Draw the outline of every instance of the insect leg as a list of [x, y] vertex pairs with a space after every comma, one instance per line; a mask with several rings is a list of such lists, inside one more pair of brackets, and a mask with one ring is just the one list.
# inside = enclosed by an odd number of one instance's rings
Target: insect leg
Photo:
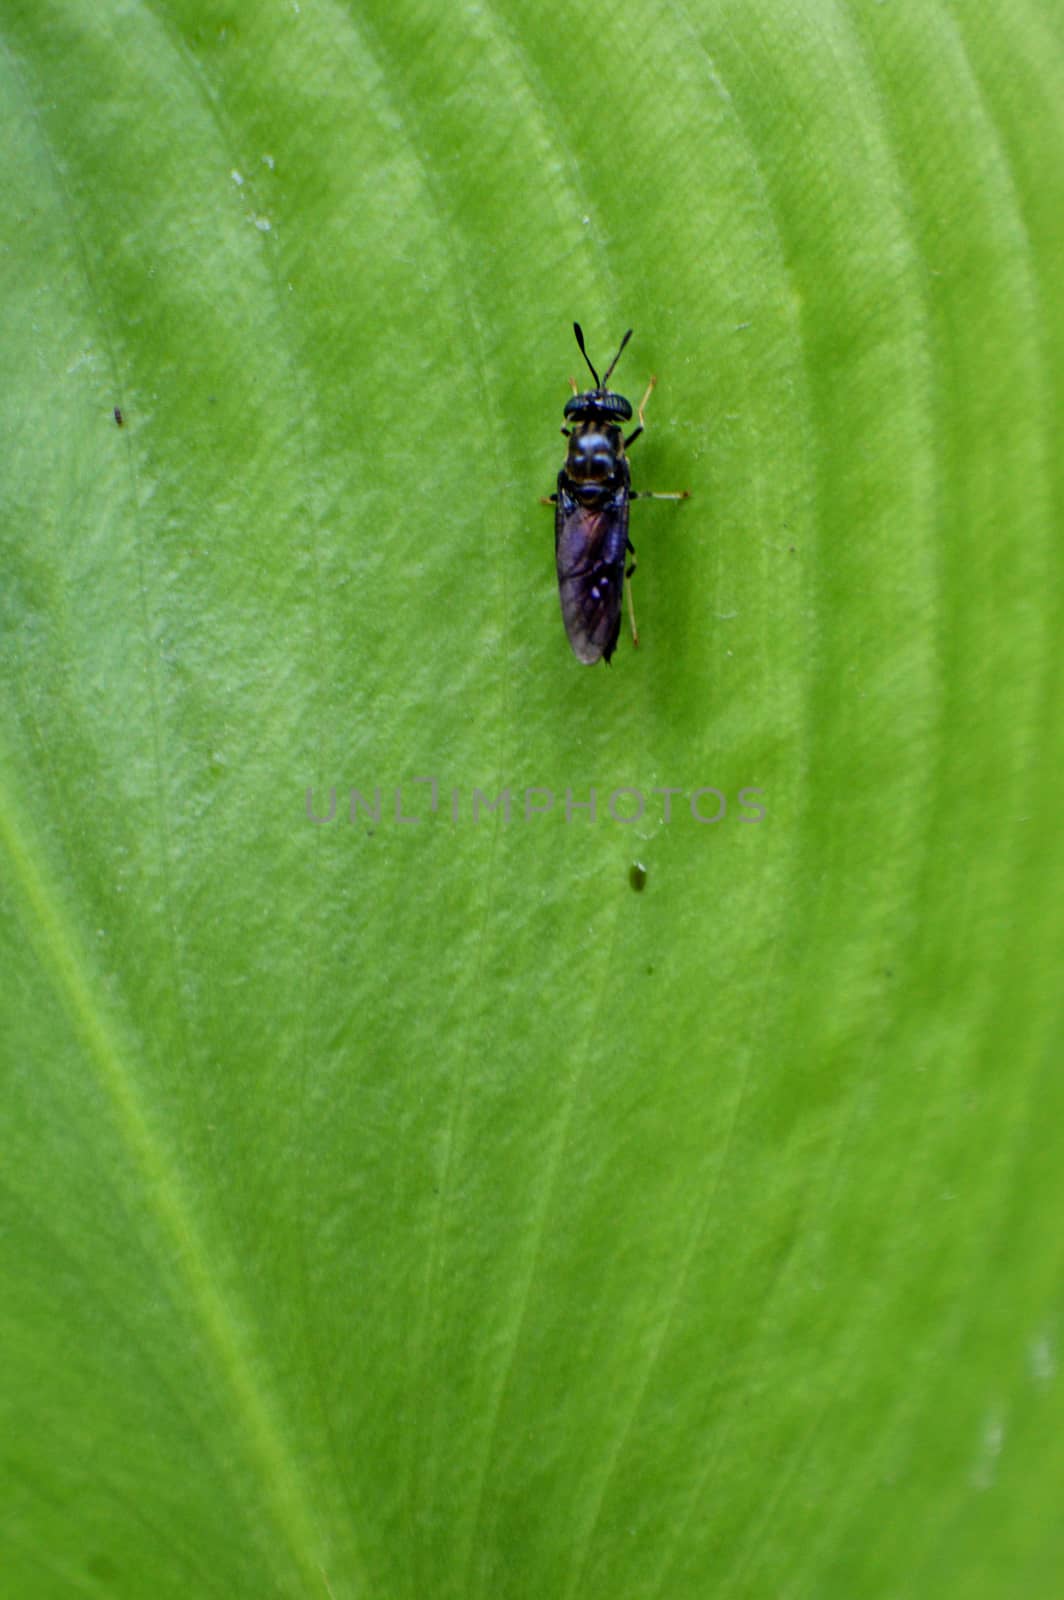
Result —
[[579, 393], [579, 388], [574, 378], [570, 375], [568, 381], [574, 396]]
[[633, 647], [638, 647], [639, 638], [634, 613], [631, 584], [629, 580], [629, 573], [635, 569], [635, 562], [626, 574], [624, 581], [624, 588], [626, 593], [632, 637]]
[[629, 496], [630, 500], [645, 500], [650, 499], [680, 501], [691, 497], [690, 491], [670, 492], [653, 492], [645, 491], [631, 491]]
[[538, 503], [545, 505], [556, 505], [557, 501], [557, 494], [555, 493], [548, 497], [539, 497]]
[[656, 376], [652, 376], [640, 403], [637, 413], [638, 419], [638, 426], [625, 441], [626, 450], [635, 441], [644, 430], [645, 426], [644, 411], [653, 390], [656, 385]]

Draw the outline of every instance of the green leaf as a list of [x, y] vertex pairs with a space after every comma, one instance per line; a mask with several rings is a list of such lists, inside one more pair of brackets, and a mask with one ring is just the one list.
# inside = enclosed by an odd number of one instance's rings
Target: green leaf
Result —
[[[1064, 1556], [1062, 1001], [1064, 698], [1061, 694], [1064, 322], [1064, 26], [1055, 2], [658, 0], [628, 8], [272, 0], [8, 0], [2, 9], [0, 807], [4, 1164], [0, 1187], [0, 1556], [12, 1596], [715, 1599], [1054, 1600]], [[693, 491], [689, 504], [632, 507], [640, 646], [588, 670], [569, 651], [558, 615], [550, 514], [576, 317], [599, 364], [635, 329], [613, 381], [635, 401], [659, 377], [631, 463], [637, 488]]]

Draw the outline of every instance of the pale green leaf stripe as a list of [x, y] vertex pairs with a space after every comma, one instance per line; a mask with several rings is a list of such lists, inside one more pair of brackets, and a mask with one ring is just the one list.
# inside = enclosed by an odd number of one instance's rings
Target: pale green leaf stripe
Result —
[[[146, 1117], [130, 1062], [135, 1054], [117, 1021], [105, 1012], [98, 973], [92, 973], [63, 900], [46, 881], [38, 866], [39, 853], [6, 785], [0, 788], [0, 838], [7, 867], [2, 875], [21, 900], [26, 938], [51, 980], [106, 1097], [139, 1184], [144, 1206], [154, 1215], [173, 1250], [173, 1261], [185, 1288], [190, 1315], [197, 1318], [231, 1393], [242, 1453], [261, 1480], [263, 1500], [272, 1507], [279, 1531], [310, 1595], [322, 1591], [321, 1536], [299, 1472], [294, 1469], [283, 1432], [256, 1375], [261, 1368], [240, 1316], [219, 1290], [213, 1266], [182, 1189], [178, 1168], [161, 1132]], [[0, 773], [8, 769], [0, 751]]]

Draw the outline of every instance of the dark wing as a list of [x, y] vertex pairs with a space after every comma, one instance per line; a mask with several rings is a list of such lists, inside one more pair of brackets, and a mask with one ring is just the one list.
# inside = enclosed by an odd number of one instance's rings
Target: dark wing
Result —
[[556, 511], [556, 559], [562, 615], [572, 649], [581, 662], [592, 665], [601, 658], [610, 661], [620, 632], [628, 526], [628, 487], [625, 482], [604, 495], [601, 505], [585, 507], [567, 490], [563, 473], [559, 478]]

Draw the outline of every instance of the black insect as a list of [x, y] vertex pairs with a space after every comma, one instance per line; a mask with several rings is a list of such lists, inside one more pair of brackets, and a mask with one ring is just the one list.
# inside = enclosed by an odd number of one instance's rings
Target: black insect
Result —
[[688, 492], [657, 494], [632, 491], [626, 451], [644, 430], [644, 410], [657, 379], [651, 378], [638, 409], [638, 425], [625, 439], [622, 425], [632, 419], [632, 406], [625, 397], [608, 389], [609, 379], [633, 332], [629, 328], [601, 381], [589, 359], [580, 325], [573, 323], [577, 343], [595, 381], [595, 389], [580, 393], [572, 379], [573, 394], [564, 408], [565, 420], [573, 425], [561, 429], [569, 441], [566, 461], [558, 476], [556, 493], [546, 502], [555, 504], [555, 549], [561, 608], [569, 641], [579, 661], [590, 665], [602, 658], [608, 665], [616, 647], [621, 623], [622, 591], [627, 588], [633, 643], [639, 644], [628, 582], [635, 569], [635, 560], [625, 572], [627, 554], [635, 552], [628, 538], [629, 502], [633, 499], [687, 499]]
[[114, 420], [117, 425], [121, 427], [124, 422], [123, 414], [119, 406], [115, 405], [113, 409]]

